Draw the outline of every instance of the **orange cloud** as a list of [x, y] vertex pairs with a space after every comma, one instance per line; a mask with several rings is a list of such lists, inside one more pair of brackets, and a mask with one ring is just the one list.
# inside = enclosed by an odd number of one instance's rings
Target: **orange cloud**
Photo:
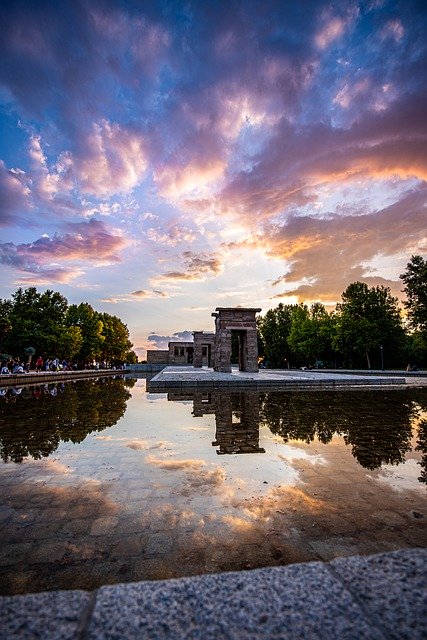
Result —
[[268, 254], [276, 258], [282, 258], [289, 263], [288, 271], [272, 285], [286, 284], [286, 291], [279, 295], [297, 295], [302, 300], [315, 300], [336, 301], [349, 282], [361, 279], [371, 285], [383, 284], [391, 287], [394, 295], [401, 295], [401, 283], [372, 274], [364, 264], [378, 256], [410, 255], [414, 247], [426, 242], [425, 214], [427, 199], [427, 184], [423, 187], [408, 193], [398, 202], [382, 210], [369, 214], [362, 215], [334, 216], [327, 219], [317, 218], [313, 216], [299, 217], [290, 217], [282, 228], [270, 227], [264, 239]]
[[160, 281], [165, 280], [199, 281], [199, 280], [203, 280], [210, 276], [214, 276], [218, 274], [222, 271], [222, 264], [218, 257], [202, 252], [198, 254], [190, 251], [186, 251], [181, 255], [183, 256], [186, 269], [185, 271], [172, 271], [159, 275], [155, 279]]

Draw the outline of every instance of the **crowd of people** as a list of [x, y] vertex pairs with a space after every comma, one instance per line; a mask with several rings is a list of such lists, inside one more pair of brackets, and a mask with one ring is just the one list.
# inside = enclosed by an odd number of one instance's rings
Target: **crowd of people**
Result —
[[[47, 358], [44, 360], [40, 355], [35, 362], [35, 372], [38, 373], [42, 372], [75, 371], [79, 368], [77, 364], [69, 362], [65, 359], [61, 360], [57, 357], [53, 358]], [[25, 363], [18, 358], [12, 358], [7, 361], [1, 362], [0, 374], [16, 374], [29, 373], [31, 369], [31, 363], [29, 362]], [[110, 368], [114, 370], [120, 370], [125, 368], [125, 365], [123, 365], [108, 367], [107, 362], [100, 362], [91, 366], [87, 365], [83, 368], [96, 370]]]
[[[78, 365], [73, 365], [65, 360], [60, 361], [59, 358], [48, 358], [44, 361], [40, 355], [35, 362], [35, 372], [50, 371], [60, 371], [64, 370], [71, 371], [76, 369]], [[1, 374], [10, 374], [29, 373], [31, 368], [31, 362], [24, 363], [18, 358], [13, 358], [8, 361], [3, 361], [1, 364]]]

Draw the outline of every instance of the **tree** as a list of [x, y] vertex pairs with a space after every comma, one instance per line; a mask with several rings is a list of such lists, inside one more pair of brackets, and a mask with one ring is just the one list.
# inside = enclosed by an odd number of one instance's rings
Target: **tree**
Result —
[[10, 319], [12, 308], [13, 308], [11, 300], [6, 300], [0, 299], [0, 353], [2, 353], [3, 341], [5, 337], [12, 329], [12, 324]]
[[116, 316], [111, 315], [107, 313], [103, 313], [98, 315], [102, 322], [102, 334], [103, 340], [101, 354], [101, 358], [106, 361], [118, 363], [126, 360], [126, 357], [133, 345], [129, 338], [129, 332], [127, 326]]
[[138, 357], [134, 350], [129, 350], [125, 355], [124, 360], [126, 363], [131, 364], [137, 364], [138, 362]]
[[265, 316], [259, 318], [258, 323], [258, 329], [262, 340], [265, 359], [270, 366], [281, 367], [290, 367], [291, 361], [298, 357], [288, 344], [288, 339], [291, 329], [293, 317], [300, 305], [285, 305], [281, 303], [274, 309], [268, 310]]
[[406, 301], [404, 301], [404, 305], [407, 310], [407, 317], [409, 326], [413, 329], [422, 331], [427, 333], [427, 261], [418, 255], [414, 255], [411, 259], [407, 266], [405, 273], [399, 276], [405, 284], [404, 291], [407, 297]]
[[35, 287], [24, 289], [20, 288], [12, 295], [11, 308], [9, 319], [12, 325], [10, 332], [6, 336], [5, 342], [12, 354], [23, 356], [28, 346], [33, 346], [38, 353], [51, 356], [58, 355], [58, 346], [59, 338], [63, 328], [65, 316], [68, 306], [66, 298], [59, 293], [48, 289], [43, 293], [39, 293]]
[[83, 341], [82, 333], [80, 326], [71, 326], [69, 327], [63, 327], [62, 331], [59, 337], [58, 344], [59, 354], [68, 361], [72, 360], [79, 354]]
[[293, 350], [309, 361], [313, 360], [318, 363], [321, 360], [330, 360], [332, 356], [332, 345], [334, 330], [334, 316], [328, 313], [322, 303], [316, 302], [308, 310], [307, 306], [299, 306], [294, 313], [290, 333], [288, 337], [288, 343]]
[[100, 318], [100, 314], [95, 311], [89, 303], [82, 303], [78, 305], [71, 305], [68, 310], [65, 322], [67, 327], [79, 327], [82, 339], [78, 357], [83, 364], [87, 364], [100, 358], [102, 351], [102, 346], [105, 339], [102, 334], [103, 324]]
[[338, 317], [336, 334], [334, 340], [334, 347], [347, 355], [357, 354], [366, 357], [367, 365], [371, 370], [371, 361], [374, 351], [378, 357], [381, 348], [394, 359], [404, 344], [404, 333], [397, 299], [391, 296], [389, 288], [381, 286], [369, 288], [365, 283], [356, 282], [349, 285], [342, 295], [342, 303], [337, 304]]

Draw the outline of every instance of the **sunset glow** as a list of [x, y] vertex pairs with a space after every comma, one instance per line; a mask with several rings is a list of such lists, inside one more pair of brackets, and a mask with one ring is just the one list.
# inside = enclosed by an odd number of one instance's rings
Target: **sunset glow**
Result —
[[212, 330], [210, 312], [217, 306], [277, 307], [278, 302], [316, 301], [333, 306], [349, 283], [358, 280], [387, 286], [402, 299], [400, 276], [412, 254], [427, 253], [427, 127], [426, 123], [427, 11], [425, 4], [410, 0], [321, 1], [171, 2], [86, 0], [57, 2], [3, 1], [0, 67], [0, 298], [9, 298], [19, 285], [59, 291], [72, 303], [89, 302], [96, 310], [118, 315], [128, 325], [137, 354], [194, 330]]

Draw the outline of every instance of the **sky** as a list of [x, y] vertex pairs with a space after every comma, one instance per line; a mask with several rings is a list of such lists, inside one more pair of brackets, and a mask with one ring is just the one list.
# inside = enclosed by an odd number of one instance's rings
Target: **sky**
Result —
[[281, 303], [320, 301], [332, 309], [349, 283], [358, 281], [390, 287], [392, 294], [403, 298], [400, 276], [412, 254], [427, 254], [427, 6], [424, 1], [264, 1], [74, 0], [2, 1], [0, 12], [0, 298], [9, 298], [18, 287], [59, 290], [71, 304], [87, 301], [98, 311], [118, 316], [127, 324], [136, 352], [143, 356], [145, 348], [165, 348], [169, 339], [186, 339], [193, 330], [213, 331], [211, 313], [216, 307], [245, 306], [262, 308], [262, 314]]

